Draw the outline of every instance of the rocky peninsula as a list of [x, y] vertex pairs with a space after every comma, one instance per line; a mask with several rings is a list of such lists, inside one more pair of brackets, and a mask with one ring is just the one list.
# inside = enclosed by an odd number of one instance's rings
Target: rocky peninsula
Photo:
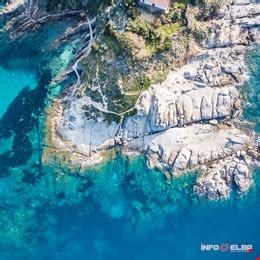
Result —
[[[243, 95], [243, 86], [247, 78], [247, 70], [245, 58], [246, 53], [260, 43], [260, 4], [247, 0], [226, 0], [218, 3], [217, 8], [209, 1], [202, 7], [188, 5], [185, 9], [177, 9], [185, 23], [184, 28], [166, 39], [161, 46], [163, 55], [149, 55], [148, 48], [137, 47], [138, 44], [130, 47], [126, 37], [137, 36], [142, 46], [145, 36], [139, 36], [136, 28], [129, 31], [129, 18], [122, 11], [122, 3], [118, 0], [108, 7], [98, 21], [81, 10], [63, 11], [53, 14], [39, 8], [35, 9], [35, 3], [30, 2], [23, 4], [17, 1], [5, 9], [10, 29], [15, 24], [20, 25], [11, 33], [15, 37], [21, 37], [26, 30], [35, 30], [50, 18], [76, 16], [80, 21], [75, 27], [63, 35], [56, 44], [61, 44], [79, 35], [83, 40], [79, 43], [76, 57], [62, 79], [74, 73], [76, 77], [76, 83], [68, 86], [62, 94], [54, 100], [47, 112], [45, 146], [42, 161], [48, 165], [58, 160], [72, 171], [74, 170], [84, 177], [84, 169], [102, 163], [117, 149], [126, 154], [131, 155], [145, 154], [148, 167], [162, 169], [168, 179], [187, 172], [196, 170], [200, 173], [194, 185], [194, 192], [200, 196], [215, 199], [228, 197], [234, 187], [241, 193], [246, 192], [253, 183], [252, 167], [260, 158], [258, 137], [249, 123], [243, 121], [243, 108], [246, 102]], [[108, 85], [112, 74], [103, 79], [99, 76], [100, 70], [108, 70], [102, 67], [102, 61], [96, 60], [96, 65], [91, 63], [92, 55], [102, 49], [107, 53], [108, 46], [102, 46], [101, 28], [106, 20], [105, 31], [109, 29], [109, 37], [116, 37], [116, 41], [124, 46], [124, 61], [117, 61], [121, 70], [125, 62], [134, 53], [135, 65], [129, 75], [134, 77], [143, 69], [145, 77], [139, 81], [140, 89], [124, 90], [121, 85], [122, 78], [112, 85], [111, 91]], [[159, 71], [166, 67], [165, 77], [156, 82], [152, 80], [147, 84], [147, 76], [151, 69]], [[127, 100], [123, 110], [119, 110], [118, 100], [112, 94], [118, 91]], [[159, 19], [157, 16], [146, 17], [145, 12], [141, 11], [140, 19], [148, 19], [151, 24]], [[183, 34], [187, 34], [188, 43], [184, 49], [178, 37]], [[88, 69], [84, 70], [85, 66], [96, 69], [100, 67], [94, 78]], [[170, 53], [175, 47], [175, 56]], [[97, 44], [101, 42], [98, 51]]]
[[[114, 259], [183, 259], [211, 257], [210, 252], [201, 252], [201, 242], [235, 242], [239, 237], [253, 248], [252, 257], [257, 257], [256, 247], [259, 243], [259, 235], [255, 225], [259, 219], [260, 187], [259, 148], [260, 116], [260, 96], [259, 1], [172, 0], [167, 12], [152, 12], [139, 5], [137, 0], [0, 0], [0, 190], [1, 198], [0, 231], [1, 259], [65, 259], [69, 258]], [[212, 234], [220, 241], [210, 241]], [[226, 252], [232, 258], [235, 254]], [[248, 251], [240, 254], [248, 255]]]
[[64, 97], [57, 99], [49, 110], [47, 122], [47, 146], [45, 152], [45, 158], [55, 155], [59, 157], [62, 153], [70, 165], [80, 165], [84, 167], [97, 164], [106, 159], [106, 153], [119, 146], [124, 153], [129, 154], [145, 153], [147, 160], [147, 165], [152, 168], [156, 167], [164, 170], [167, 178], [193, 170], [198, 170], [200, 174], [194, 186], [194, 192], [210, 199], [224, 198], [228, 197], [234, 184], [240, 193], [248, 190], [253, 182], [251, 170], [254, 162], [260, 158], [257, 136], [247, 123], [243, 121], [242, 114], [245, 101], [242, 95], [244, 83], [247, 79], [247, 71], [245, 61], [246, 51], [260, 43], [260, 5], [251, 1], [236, 1], [225, 1], [214, 17], [203, 21], [195, 20], [197, 9], [190, 7], [186, 10], [187, 26], [191, 30], [199, 26], [203, 29], [205, 35], [198, 44], [194, 40], [192, 50], [196, 52], [183, 66], [170, 71], [163, 82], [151, 85], [147, 90], [142, 91], [134, 106], [136, 114], [123, 116], [120, 122], [107, 123], [102, 120], [102, 116], [94, 119], [88, 119], [85, 115], [85, 107], [92, 106], [103, 113], [111, 113], [119, 116], [124, 114], [109, 111], [105, 103], [97, 103], [86, 95], [75, 98], [68, 94]]

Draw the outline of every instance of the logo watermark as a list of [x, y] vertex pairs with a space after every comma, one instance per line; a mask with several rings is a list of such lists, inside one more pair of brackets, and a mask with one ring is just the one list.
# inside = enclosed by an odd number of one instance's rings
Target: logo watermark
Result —
[[247, 253], [252, 253], [253, 249], [253, 246], [250, 244], [229, 244], [225, 243], [219, 244], [203, 244], [202, 242], [201, 247], [201, 251], [213, 251], [226, 252], [230, 252]]

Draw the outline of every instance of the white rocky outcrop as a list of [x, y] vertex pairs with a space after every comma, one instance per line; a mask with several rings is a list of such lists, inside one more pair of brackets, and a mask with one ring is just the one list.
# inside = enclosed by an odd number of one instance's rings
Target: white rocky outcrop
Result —
[[253, 144], [254, 137], [250, 133], [246, 133], [233, 126], [220, 125], [216, 126], [205, 124], [196, 124], [185, 128], [172, 128], [162, 132], [145, 136], [141, 138], [137, 138], [130, 140], [125, 148], [129, 151], [145, 151], [149, 168], [155, 168], [166, 169], [174, 175], [188, 170], [192, 170], [200, 166], [206, 165], [210, 162], [238, 154], [238, 152], [247, 150], [249, 146]]
[[226, 117], [239, 116], [241, 111], [239, 88], [244, 81], [245, 77], [245, 67], [242, 53], [245, 47], [238, 47], [236, 48], [230, 48], [224, 51], [215, 50], [206, 52], [197, 57], [179, 70], [170, 72], [167, 78], [163, 83], [153, 86], [148, 90], [143, 93], [137, 105], [138, 113], [136, 116], [127, 118], [124, 122], [120, 133], [123, 141], [170, 128], [212, 119], [222, 119]]
[[69, 105], [64, 106], [62, 112], [62, 116], [57, 123], [56, 128], [57, 133], [62, 139], [60, 143], [63, 143], [63, 146], [66, 147], [68, 142], [72, 143], [75, 149], [81, 153], [87, 156], [91, 157], [91, 155], [97, 151], [108, 149], [115, 146], [115, 140], [114, 138], [116, 134], [118, 129], [118, 125], [113, 122], [109, 125], [108, 125], [100, 120], [99, 121], [86, 119], [84, 106], [92, 103], [89, 98], [81, 98], [70, 102]]
[[211, 199], [225, 198], [228, 197], [231, 191], [234, 186], [238, 189], [239, 192], [246, 192], [250, 187], [253, 181], [251, 169], [252, 165], [252, 161], [250, 157], [244, 156], [243, 155], [238, 158], [230, 158], [215, 162], [211, 164], [209, 168], [199, 176], [194, 187], [194, 191], [201, 196]]
[[[167, 171], [174, 176], [190, 170], [198, 169], [201, 173], [194, 187], [194, 192], [210, 199], [224, 198], [228, 196], [234, 184], [241, 193], [248, 190], [252, 182], [251, 166], [254, 160], [259, 160], [259, 150], [255, 149], [255, 138], [254, 133], [238, 127], [239, 118], [242, 112], [243, 99], [239, 93], [246, 78], [246, 72], [244, 56], [249, 46], [260, 42], [259, 35], [259, 20], [260, 14], [259, 5], [246, 0], [234, 0], [224, 5], [221, 15], [217, 19], [205, 22], [208, 32], [206, 39], [202, 42], [199, 54], [182, 67], [169, 73], [164, 83], [154, 85], [142, 93], [136, 105], [137, 115], [126, 117], [120, 125], [114, 123], [108, 125], [100, 121], [87, 120], [84, 114], [84, 106], [94, 104], [86, 97], [70, 100], [68, 104], [63, 105], [59, 116], [51, 118], [50, 123], [52, 134], [51, 143], [63, 149], [79, 153], [85, 157], [72, 157], [76, 162], [85, 165], [92, 161], [102, 157], [102, 152], [119, 144], [125, 153], [145, 153], [147, 160], [147, 165], [151, 168], [159, 168]], [[105, 108], [94, 106], [103, 113]]]
[[[244, 55], [249, 45], [260, 43], [260, 4], [244, 1], [233, 1], [228, 5], [224, 5], [220, 18], [207, 23], [208, 33], [206, 38], [202, 43], [203, 48], [200, 53], [179, 70], [170, 72], [167, 78], [163, 83], [153, 86], [142, 95], [137, 106], [138, 114], [133, 117], [126, 118], [117, 136], [117, 140], [125, 145], [127, 151], [145, 151], [149, 168], [155, 167], [165, 169], [174, 175], [203, 166], [206, 170], [198, 179], [194, 189], [196, 193], [212, 199], [228, 197], [232, 185], [236, 185], [241, 193], [248, 190], [252, 182], [251, 168], [252, 164], [250, 157], [242, 158], [236, 154], [246, 154], [248, 148], [253, 146], [254, 136], [234, 127], [219, 127], [218, 123], [223, 119], [231, 120], [241, 115], [241, 105], [243, 101], [239, 93], [246, 78], [246, 71], [244, 61]], [[211, 125], [201, 125], [201, 123], [210, 123]]]
[[222, 19], [218, 19], [209, 21], [207, 26], [208, 28], [207, 36], [205, 40], [202, 44], [204, 48], [224, 48], [238, 45], [242, 45], [246, 46], [253, 42], [259, 42], [260, 38], [260, 33], [259, 29], [260, 23], [260, 5], [255, 1], [234, 1], [230, 0], [230, 5], [226, 4], [220, 11]]

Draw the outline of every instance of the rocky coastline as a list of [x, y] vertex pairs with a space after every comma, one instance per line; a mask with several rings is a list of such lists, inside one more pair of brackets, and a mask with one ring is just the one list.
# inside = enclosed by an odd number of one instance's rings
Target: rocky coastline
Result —
[[[243, 108], [245, 101], [241, 93], [244, 84], [247, 79], [247, 71], [245, 61], [245, 54], [260, 43], [260, 5], [251, 1], [230, 0], [225, 2], [214, 19], [203, 21], [199, 24], [194, 22], [194, 10], [187, 8], [187, 18], [188, 26], [191, 30], [197, 26], [203, 26], [206, 35], [196, 46], [196, 53], [185, 65], [170, 72], [163, 83], [154, 84], [147, 90], [143, 91], [135, 106], [136, 114], [124, 117], [120, 122], [104, 123], [101, 117], [94, 121], [85, 117], [84, 106], [93, 106], [103, 113], [108, 113], [106, 109], [85, 96], [78, 98], [71, 94], [81, 83], [79, 79], [76, 85], [71, 87], [48, 108], [46, 123], [46, 137], [43, 162], [47, 164], [53, 160], [59, 160], [70, 169], [75, 169], [83, 174], [84, 169], [98, 164], [107, 159], [109, 154], [113, 155], [115, 147], [119, 147], [124, 154], [145, 154], [148, 167], [162, 169], [168, 179], [186, 172], [196, 170], [200, 172], [194, 187], [194, 192], [200, 196], [212, 199], [227, 198], [234, 187], [241, 193], [246, 192], [253, 183], [252, 170], [253, 164], [259, 162], [260, 156], [258, 139], [257, 135], [242, 118]], [[33, 23], [29, 27], [23, 22], [20, 32], [29, 29]], [[68, 37], [75, 34], [69, 32]], [[80, 31], [79, 27], [75, 31]]]
[[223, 6], [219, 18], [203, 24], [208, 28], [209, 33], [198, 48], [198, 53], [182, 67], [169, 73], [166, 79], [163, 83], [151, 86], [148, 90], [143, 92], [136, 105], [137, 115], [127, 117], [118, 124], [114, 122], [110, 125], [102, 122], [93, 122], [84, 118], [84, 111], [81, 106], [93, 102], [87, 98], [81, 98], [71, 101], [68, 107], [62, 104], [62, 100], [58, 100], [59, 111], [50, 109], [47, 131], [52, 134], [47, 143], [51, 144], [53, 150], [60, 149], [69, 152], [70, 164], [80, 164], [84, 167], [97, 164], [104, 160], [104, 154], [118, 145], [122, 148], [122, 152], [129, 154], [145, 153], [147, 160], [147, 165], [151, 168], [158, 168], [166, 171], [167, 178], [193, 170], [198, 170], [200, 174], [194, 186], [194, 192], [201, 196], [211, 199], [227, 198], [234, 186], [242, 193], [248, 190], [253, 182], [251, 170], [254, 161], [259, 161], [260, 156], [256, 133], [248, 129], [242, 118], [243, 100], [241, 90], [247, 78], [245, 55], [250, 48], [254, 48], [260, 41], [259, 29], [260, 23], [260, 5], [243, 1], [231, 1]]

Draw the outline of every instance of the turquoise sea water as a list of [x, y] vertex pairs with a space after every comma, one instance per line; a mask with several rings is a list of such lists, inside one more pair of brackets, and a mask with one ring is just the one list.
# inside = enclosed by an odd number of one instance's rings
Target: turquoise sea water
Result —
[[[0, 101], [1, 105], [0, 140], [0, 259], [146, 259], [256, 259], [260, 254], [260, 168], [254, 170], [255, 184], [244, 197], [233, 195], [229, 200], [218, 202], [201, 201], [191, 191], [197, 173], [191, 173], [167, 182], [162, 172], [148, 169], [143, 157], [133, 158], [124, 157], [119, 153], [108, 162], [88, 171], [85, 178], [71, 172], [65, 172], [59, 165], [45, 167], [40, 161], [42, 147], [41, 125], [47, 98], [51, 95], [49, 85], [56, 69], [64, 55], [67, 61], [70, 51], [70, 45], [51, 53], [46, 53], [46, 45], [55, 39], [57, 31], [53, 26], [45, 28], [38, 36], [30, 36], [17, 46], [11, 57], [7, 45], [0, 48]], [[256, 89], [260, 86], [259, 65], [260, 48], [248, 55], [250, 78], [247, 84], [249, 101], [245, 115], [247, 120], [258, 122], [259, 103]], [[253, 253], [204, 252], [200, 250], [201, 244], [253, 244]], [[59, 30], [64, 30], [64, 25], [58, 25]], [[34, 48], [36, 39], [38, 44]]]
[[0, 89], [1, 95], [0, 112], [0, 116], [2, 116], [5, 111], [6, 111], [8, 106], [12, 101], [19, 93], [25, 86], [35, 87], [36, 85], [36, 78], [35, 71], [29, 69], [25, 70], [20, 69], [16, 68], [10, 68], [6, 69], [2, 67], [0, 67]]
[[[83, 181], [75, 180], [75, 177], [64, 177], [64, 183], [57, 184], [55, 196], [51, 187], [40, 189], [47, 196], [40, 202], [35, 195], [24, 192], [35, 204], [42, 203], [35, 213], [30, 212], [35, 209], [31, 204], [27, 205], [27, 210], [21, 207], [22, 201], [17, 202], [18, 211], [21, 211], [16, 220], [19, 231], [19, 224], [27, 226], [26, 236], [31, 247], [11, 249], [2, 248], [2, 257], [28, 255], [33, 259], [37, 257], [52, 259], [71, 259], [75, 257], [82, 259], [220, 259], [255, 259], [259, 252], [259, 204], [260, 200], [259, 179], [259, 172], [255, 171], [256, 186], [252, 188], [248, 194], [241, 198], [235, 196], [226, 201], [218, 202], [199, 201], [192, 194], [192, 186], [195, 176], [184, 176], [169, 183], [166, 183], [160, 172], [152, 171], [147, 169], [142, 158], [131, 160], [118, 156], [114, 161], [107, 164], [95, 171], [89, 172], [89, 177]], [[200, 243], [209, 244], [222, 243], [239, 244], [244, 243], [253, 245], [253, 253], [238, 253], [200, 252]], [[31, 187], [29, 192], [33, 193], [35, 188]], [[17, 232], [12, 235], [17, 236]]]
[[259, 48], [248, 53], [247, 57], [248, 65], [248, 70], [249, 78], [248, 82], [246, 82], [245, 86], [246, 94], [246, 98], [248, 101], [244, 114], [246, 119], [253, 122], [255, 125], [255, 129], [259, 134], [260, 130], [260, 53]]

